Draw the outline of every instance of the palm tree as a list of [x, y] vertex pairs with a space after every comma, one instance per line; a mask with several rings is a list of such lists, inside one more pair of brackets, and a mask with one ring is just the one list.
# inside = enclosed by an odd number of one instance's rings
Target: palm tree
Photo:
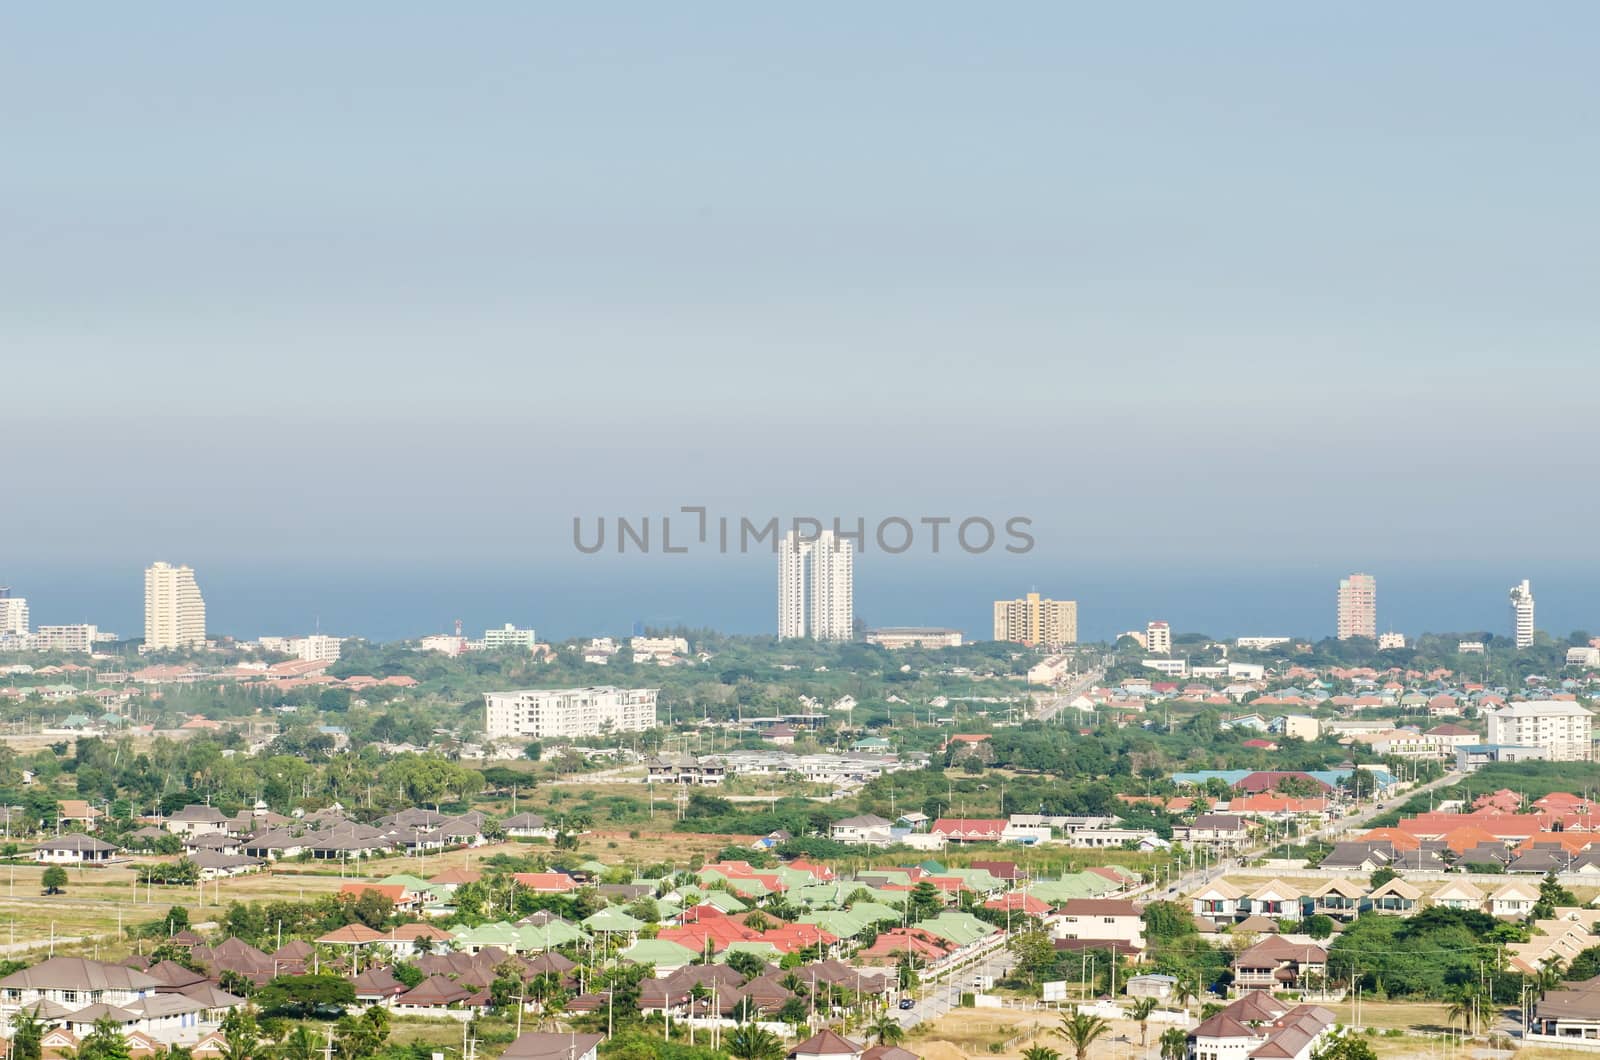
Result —
[[1175, 1026], [1163, 1031], [1158, 1042], [1162, 1060], [1184, 1060], [1187, 1050], [1187, 1033], [1182, 1029]]
[[315, 1060], [321, 1053], [321, 1048], [308, 1028], [301, 1024], [290, 1033], [279, 1047], [278, 1052], [280, 1060]]
[[230, 1029], [225, 1033], [219, 1055], [219, 1060], [257, 1060], [260, 1052], [257, 1040], [254, 1034], [242, 1027]]
[[1175, 984], [1174, 993], [1176, 998], [1186, 1014], [1190, 1003], [1198, 996], [1195, 980], [1180, 976]]
[[752, 1023], [745, 1023], [736, 1027], [728, 1033], [723, 1043], [724, 1049], [737, 1060], [783, 1060], [785, 1049], [783, 1041], [775, 1034]]
[[875, 1039], [879, 1045], [897, 1045], [905, 1039], [906, 1032], [903, 1026], [889, 1015], [883, 1014], [867, 1028], [869, 1036]]
[[1141, 1049], [1148, 1046], [1148, 1021], [1156, 1007], [1156, 999], [1149, 997], [1140, 997], [1130, 1006], [1127, 1013], [1129, 1019], [1138, 1023], [1141, 1031]]
[[1021, 1052], [1022, 1060], [1060, 1060], [1060, 1054], [1057, 1050], [1044, 1046], [1035, 1045]]
[[1089, 1051], [1094, 1042], [1107, 1034], [1111, 1026], [1105, 1019], [1079, 1012], [1061, 1016], [1060, 1026], [1056, 1028], [1054, 1033], [1069, 1043], [1072, 1047], [1076, 1060], [1087, 1060]]
[[1536, 983], [1542, 1000], [1548, 991], [1560, 985], [1563, 981], [1563, 972], [1559, 959], [1540, 967], [1536, 976]]
[[542, 1027], [547, 1022], [552, 1025], [559, 1025], [561, 1017], [565, 1012], [569, 993], [564, 989], [559, 988], [546, 996], [541, 1008], [539, 1023]]
[[1475, 992], [1470, 988], [1460, 990], [1451, 1000], [1446, 1014], [1451, 1025], [1460, 1019], [1465, 1034], [1474, 1034], [1476, 1030], [1475, 1023], [1477, 998]]

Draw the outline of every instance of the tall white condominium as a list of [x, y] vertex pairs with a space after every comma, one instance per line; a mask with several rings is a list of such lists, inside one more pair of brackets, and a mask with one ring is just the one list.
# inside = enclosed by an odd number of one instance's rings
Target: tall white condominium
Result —
[[1591, 712], [1571, 701], [1546, 700], [1542, 701], [1516, 701], [1483, 713], [1487, 726], [1487, 743], [1492, 744], [1537, 747], [1543, 750], [1548, 759], [1558, 761], [1590, 761], [1593, 756], [1593, 717]]
[[853, 546], [850, 541], [837, 538], [831, 531], [822, 531], [811, 552], [811, 636], [818, 640], [845, 641], [852, 639], [854, 633], [853, 592]]
[[1339, 581], [1337, 601], [1337, 637], [1342, 640], [1356, 637], [1377, 638], [1376, 588], [1375, 578], [1366, 574], [1356, 573]]
[[26, 598], [11, 596], [11, 590], [7, 587], [0, 586], [0, 635], [10, 634], [25, 637], [29, 632], [29, 610]]
[[1171, 654], [1172, 650], [1171, 630], [1169, 623], [1162, 621], [1152, 621], [1147, 623], [1146, 636], [1146, 642], [1147, 650], [1153, 654]]
[[809, 637], [819, 640], [851, 640], [854, 634], [853, 591], [853, 544], [829, 531], [822, 531], [815, 540], [809, 540], [792, 531], [779, 541], [778, 631], [781, 639]]
[[1530, 647], [1534, 644], [1535, 624], [1535, 602], [1529, 580], [1525, 579], [1520, 583], [1510, 589], [1509, 596], [1512, 613], [1515, 644], [1516, 648], [1521, 649]]
[[485, 693], [487, 735], [492, 738], [519, 737], [543, 738], [560, 737], [589, 737], [614, 732], [633, 732], [654, 728], [657, 723], [657, 689], [620, 689], [611, 685], [568, 689], [524, 690]]
[[145, 570], [145, 650], [152, 651], [204, 646], [206, 639], [205, 606], [192, 569], [186, 566], [175, 567], [165, 562], [157, 562]]
[[779, 542], [778, 631], [780, 639], [804, 638], [807, 634], [806, 611], [806, 562], [812, 547], [810, 542], [803, 539], [792, 530]]

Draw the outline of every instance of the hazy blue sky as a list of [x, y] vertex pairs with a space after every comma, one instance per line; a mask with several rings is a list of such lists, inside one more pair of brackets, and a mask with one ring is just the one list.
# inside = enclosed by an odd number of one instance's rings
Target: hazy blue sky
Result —
[[520, 577], [568, 560], [571, 516], [706, 503], [725, 511], [1033, 515], [1039, 551], [961, 578], [1072, 595], [1074, 572], [1159, 568], [1339, 570], [1453, 563], [1500, 587], [1530, 570], [1594, 572], [1599, 213], [1596, 209], [1599, 8], [1586, 3], [1015, 5], [475, 4], [459, 9], [387, 2], [337, 5], [21, 5], [0, 18], [0, 328], [7, 441], [0, 581], [78, 568], [133, 570], [156, 557], [229, 568], [501, 569]]

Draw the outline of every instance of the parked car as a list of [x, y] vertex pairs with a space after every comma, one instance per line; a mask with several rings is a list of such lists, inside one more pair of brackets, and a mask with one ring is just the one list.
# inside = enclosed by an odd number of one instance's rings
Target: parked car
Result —
[[915, 1004], [914, 1000], [910, 998], [902, 998], [898, 1003], [898, 1008], [902, 1010], [909, 1010], [913, 1008]]

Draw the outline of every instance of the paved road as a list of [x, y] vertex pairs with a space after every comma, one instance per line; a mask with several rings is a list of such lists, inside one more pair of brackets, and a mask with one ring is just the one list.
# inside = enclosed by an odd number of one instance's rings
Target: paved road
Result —
[[1041, 720], [1049, 721], [1064, 709], [1068, 709], [1066, 705], [1071, 700], [1093, 688], [1104, 676], [1102, 670], [1090, 670], [1071, 684], [1056, 692], [1050, 693], [1050, 699], [1041, 702], [1039, 716]]
[[916, 1005], [910, 1010], [892, 1010], [893, 1017], [904, 1027], [909, 1028], [921, 1022], [936, 1019], [959, 1005], [962, 992], [977, 992], [974, 983], [977, 976], [1000, 978], [1015, 965], [1015, 957], [1002, 945], [978, 963], [953, 971], [937, 982], [925, 982], [919, 987]]

